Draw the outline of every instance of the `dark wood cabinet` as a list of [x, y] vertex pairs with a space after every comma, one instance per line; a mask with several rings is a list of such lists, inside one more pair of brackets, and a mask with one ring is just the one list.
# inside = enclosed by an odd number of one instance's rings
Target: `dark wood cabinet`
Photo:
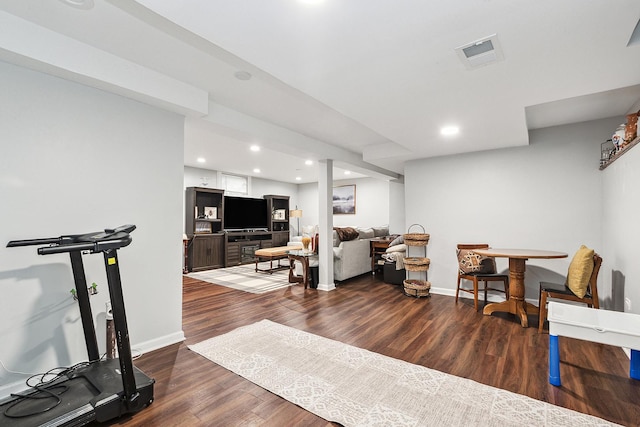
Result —
[[225, 240], [223, 219], [224, 215], [224, 190], [200, 187], [188, 187], [185, 193], [185, 233], [189, 239], [187, 255], [188, 271], [196, 271], [224, 267], [225, 259]]
[[190, 271], [197, 271], [224, 267], [224, 255], [225, 251], [224, 247], [225, 243], [224, 234], [220, 233], [214, 234], [195, 234], [190, 243], [190, 249], [188, 258]]
[[275, 231], [273, 232], [272, 233], [272, 238], [273, 246], [275, 247], [282, 246], [286, 246], [289, 241], [290, 235], [289, 236], [289, 231]]

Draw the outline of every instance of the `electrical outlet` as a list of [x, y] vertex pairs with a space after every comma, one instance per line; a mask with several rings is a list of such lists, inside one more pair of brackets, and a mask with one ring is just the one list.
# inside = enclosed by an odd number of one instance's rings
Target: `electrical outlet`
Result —
[[626, 312], [631, 311], [631, 302], [630, 298], [625, 298], [625, 310]]

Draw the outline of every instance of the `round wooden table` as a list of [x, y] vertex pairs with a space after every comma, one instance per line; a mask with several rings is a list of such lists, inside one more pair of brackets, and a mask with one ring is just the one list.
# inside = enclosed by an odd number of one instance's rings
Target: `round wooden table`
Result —
[[528, 327], [528, 321], [527, 314], [538, 314], [538, 307], [525, 301], [525, 284], [524, 279], [527, 259], [543, 259], [566, 258], [569, 254], [555, 251], [520, 249], [492, 249], [473, 249], [474, 252], [480, 255], [490, 257], [502, 257], [509, 258], [509, 274], [510, 278], [509, 291], [510, 293], [509, 300], [498, 303], [492, 303], [485, 306], [483, 310], [483, 314], [490, 315], [494, 312], [508, 312], [520, 317], [521, 327]]

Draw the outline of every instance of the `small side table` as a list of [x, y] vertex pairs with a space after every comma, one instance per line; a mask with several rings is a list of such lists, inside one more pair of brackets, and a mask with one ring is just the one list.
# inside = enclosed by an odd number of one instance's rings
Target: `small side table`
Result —
[[[289, 283], [303, 283], [305, 290], [309, 285], [310, 268], [309, 265], [309, 258], [317, 255], [312, 252], [307, 252], [303, 250], [291, 250], [287, 252], [289, 263]], [[303, 271], [302, 276], [296, 275], [294, 269], [294, 261], [299, 261], [303, 267]]]
[[380, 258], [385, 252], [392, 240], [391, 238], [386, 238], [374, 238], [370, 240], [370, 244], [371, 266], [372, 274], [375, 274], [376, 270], [378, 266], [377, 262]]
[[549, 333], [549, 382], [555, 386], [561, 386], [560, 371], [559, 342], [557, 337], [562, 336], [627, 348], [631, 348], [630, 373], [630, 378], [638, 380], [640, 376], [640, 315], [629, 313], [590, 308], [554, 302], [549, 302], [548, 307]]

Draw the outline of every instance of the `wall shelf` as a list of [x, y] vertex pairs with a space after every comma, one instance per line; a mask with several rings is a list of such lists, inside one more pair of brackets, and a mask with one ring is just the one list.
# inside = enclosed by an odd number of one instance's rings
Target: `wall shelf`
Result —
[[601, 170], [603, 170], [635, 146], [640, 142], [640, 136], [637, 136], [636, 138], [624, 147], [619, 151], [612, 155], [612, 157], [605, 163], [598, 168]]

